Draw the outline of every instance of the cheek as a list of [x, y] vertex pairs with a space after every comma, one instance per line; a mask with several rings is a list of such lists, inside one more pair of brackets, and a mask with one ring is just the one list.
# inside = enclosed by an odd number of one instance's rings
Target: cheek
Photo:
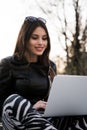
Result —
[[48, 42], [46, 42], [45, 45], [46, 49], [48, 45]]
[[35, 42], [32, 40], [30, 40], [27, 45], [27, 47], [29, 50], [34, 47]]

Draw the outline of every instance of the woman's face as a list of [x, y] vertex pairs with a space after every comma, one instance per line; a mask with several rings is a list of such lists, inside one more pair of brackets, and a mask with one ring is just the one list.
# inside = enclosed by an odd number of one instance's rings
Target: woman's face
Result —
[[42, 27], [37, 27], [33, 32], [29, 40], [27, 47], [27, 53], [30, 55], [28, 56], [32, 58], [33, 56], [33, 58], [38, 56], [42, 55], [45, 50], [47, 46], [48, 41], [47, 40], [47, 35], [45, 31]]

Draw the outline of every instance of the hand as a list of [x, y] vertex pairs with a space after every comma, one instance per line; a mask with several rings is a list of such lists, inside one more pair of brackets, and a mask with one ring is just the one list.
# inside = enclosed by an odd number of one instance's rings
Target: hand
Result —
[[37, 102], [36, 102], [33, 107], [34, 108], [37, 110], [41, 109], [45, 109], [46, 107], [46, 102], [41, 100]]

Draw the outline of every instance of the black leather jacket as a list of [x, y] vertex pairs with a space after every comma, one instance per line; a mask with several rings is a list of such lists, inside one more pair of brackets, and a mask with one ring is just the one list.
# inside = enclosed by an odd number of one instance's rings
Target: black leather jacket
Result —
[[[5, 99], [10, 95], [14, 93], [17, 93], [31, 101], [32, 105], [33, 104], [37, 101], [41, 99], [46, 99], [49, 89], [49, 82], [48, 73], [49, 67], [44, 66], [37, 62], [38, 63], [31, 63], [29, 64], [25, 59], [20, 61], [16, 60], [15, 60], [13, 56], [9, 57], [8, 57], [1, 60], [0, 65], [0, 108], [2, 108], [2, 105]], [[50, 63], [53, 69], [56, 71], [56, 67], [54, 63], [51, 60]]]

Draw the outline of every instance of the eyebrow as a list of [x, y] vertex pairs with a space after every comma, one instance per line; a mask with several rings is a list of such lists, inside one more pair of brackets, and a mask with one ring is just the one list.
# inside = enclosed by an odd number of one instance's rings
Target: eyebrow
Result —
[[[37, 34], [33, 34], [30, 36], [34, 35], [35, 36], [40, 36]], [[47, 36], [46, 33], [45, 35], [41, 35], [43, 36]]]

